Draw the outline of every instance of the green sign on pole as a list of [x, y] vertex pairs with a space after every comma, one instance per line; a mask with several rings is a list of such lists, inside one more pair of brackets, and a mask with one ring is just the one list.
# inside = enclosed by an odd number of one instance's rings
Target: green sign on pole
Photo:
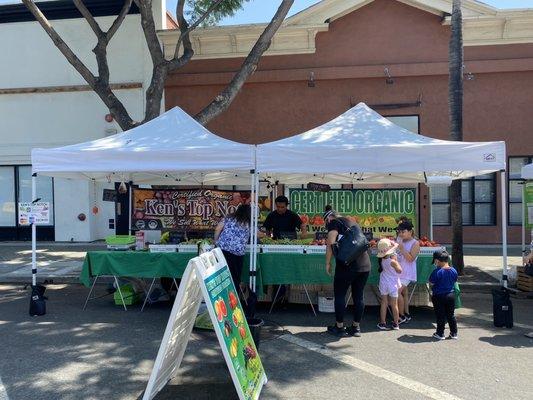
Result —
[[526, 229], [533, 229], [533, 181], [529, 181], [524, 184], [523, 202], [525, 209], [525, 220], [524, 222]]
[[329, 204], [342, 215], [351, 218], [356, 222], [366, 231], [371, 231], [374, 237], [396, 236], [397, 217], [405, 216], [411, 220], [416, 227], [416, 189], [348, 189], [332, 190], [328, 192], [313, 191], [302, 189], [289, 189], [291, 210], [297, 213], [313, 232], [324, 230], [324, 223], [322, 216], [325, 206]]

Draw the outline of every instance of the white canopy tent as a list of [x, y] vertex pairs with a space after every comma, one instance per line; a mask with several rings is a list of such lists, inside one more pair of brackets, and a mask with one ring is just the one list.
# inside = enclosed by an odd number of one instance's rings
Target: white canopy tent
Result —
[[505, 177], [506, 161], [506, 150], [504, 142], [458, 142], [435, 139], [414, 133], [396, 125], [380, 115], [363, 103], [359, 104], [338, 117], [316, 128], [298, 135], [257, 146], [257, 169], [262, 178], [285, 183], [321, 182], [326, 183], [361, 184], [405, 183], [450, 184], [452, 180], [459, 179], [496, 172], [501, 172], [503, 266], [503, 284], [507, 286], [507, 236], [506, 181]]
[[214, 134], [201, 125], [180, 108], [175, 107], [149, 122], [125, 132], [83, 143], [51, 149], [32, 149], [32, 168], [34, 173], [56, 177], [105, 181], [163, 184], [215, 185], [248, 184], [250, 180], [250, 170], [254, 168], [254, 146], [230, 141]]
[[257, 146], [257, 167], [261, 174], [284, 183], [301, 183], [311, 178], [318, 182], [363, 184], [384, 183], [415, 183], [431, 181], [433, 177], [449, 177], [455, 180], [505, 170], [505, 142], [458, 142], [435, 139], [414, 133], [396, 125], [371, 109], [365, 103], [360, 103], [338, 117], [316, 128], [295, 136]]
[[[179, 107], [175, 107], [147, 123], [122, 133], [84, 143], [49, 149], [33, 149], [31, 154], [33, 175], [32, 190], [32, 198], [36, 200], [35, 181], [37, 174], [55, 177], [92, 180], [97, 181], [181, 185], [231, 185], [250, 184], [253, 196], [255, 177], [253, 173], [255, 166], [255, 146], [234, 142], [215, 135], [202, 126]], [[35, 255], [36, 251], [35, 224], [32, 224], [32, 261], [33, 285], [36, 285], [36, 270]]]

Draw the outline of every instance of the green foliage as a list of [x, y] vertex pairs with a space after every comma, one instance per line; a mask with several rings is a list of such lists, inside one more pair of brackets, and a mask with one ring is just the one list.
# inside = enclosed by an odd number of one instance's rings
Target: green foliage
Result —
[[[211, 12], [200, 26], [209, 26], [216, 25], [221, 19], [232, 16], [238, 11], [242, 9], [244, 3], [250, 0], [224, 0]], [[214, 0], [187, 0], [187, 18], [190, 23], [193, 23], [201, 17], [208, 9], [212, 4]]]

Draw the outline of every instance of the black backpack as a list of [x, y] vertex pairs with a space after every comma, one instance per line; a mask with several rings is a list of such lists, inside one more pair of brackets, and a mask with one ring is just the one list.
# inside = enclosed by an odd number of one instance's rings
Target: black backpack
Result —
[[349, 227], [340, 219], [337, 219], [347, 228], [343, 235], [339, 234], [337, 241], [332, 247], [333, 253], [336, 259], [346, 264], [351, 264], [361, 255], [369, 249], [369, 242], [359, 226], [355, 224]]

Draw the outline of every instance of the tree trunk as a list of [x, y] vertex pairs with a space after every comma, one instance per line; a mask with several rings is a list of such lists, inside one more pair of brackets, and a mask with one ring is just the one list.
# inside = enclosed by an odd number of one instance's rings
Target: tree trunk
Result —
[[[449, 48], [449, 99], [450, 121], [450, 139], [456, 141], [463, 141], [463, 52], [462, 23], [461, 0], [453, 0], [451, 24], [451, 34]], [[464, 270], [463, 235], [462, 214], [462, 186], [460, 180], [454, 180], [450, 190], [451, 219], [452, 229], [452, 258], [453, 264], [459, 273], [462, 274]]]

